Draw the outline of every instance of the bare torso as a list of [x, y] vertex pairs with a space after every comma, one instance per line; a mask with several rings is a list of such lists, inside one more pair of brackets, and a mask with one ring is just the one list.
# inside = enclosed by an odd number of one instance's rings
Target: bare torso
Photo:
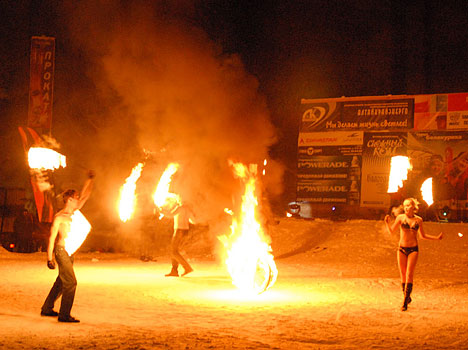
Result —
[[56, 215], [54, 222], [54, 225], [57, 225], [58, 231], [57, 237], [58, 236], [56, 243], [58, 245], [64, 246], [65, 244], [65, 239], [67, 238], [70, 231], [71, 223], [72, 220], [71, 217], [72, 214], [64, 211], [59, 211]]

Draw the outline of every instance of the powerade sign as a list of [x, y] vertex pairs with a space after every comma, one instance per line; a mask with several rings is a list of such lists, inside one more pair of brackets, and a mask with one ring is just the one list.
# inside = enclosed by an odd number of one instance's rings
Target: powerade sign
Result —
[[318, 181], [310, 181], [297, 184], [297, 194], [298, 200], [306, 200], [315, 203], [347, 203], [347, 195], [350, 189], [350, 182], [346, 180], [322, 180]]
[[352, 157], [350, 156], [313, 156], [308, 158], [299, 159], [298, 164], [298, 173], [324, 173], [328, 174], [333, 173], [342, 173], [347, 174], [348, 170], [350, 166]]

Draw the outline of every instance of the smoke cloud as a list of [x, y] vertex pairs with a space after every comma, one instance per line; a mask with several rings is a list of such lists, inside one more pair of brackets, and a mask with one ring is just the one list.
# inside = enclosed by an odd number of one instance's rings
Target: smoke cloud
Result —
[[[181, 195], [184, 200], [192, 204], [199, 219], [204, 222], [215, 221], [225, 207], [232, 207], [236, 200], [240, 200], [240, 187], [229, 166], [228, 159], [245, 163], [257, 163], [260, 167], [276, 137], [264, 97], [259, 92], [257, 79], [248, 73], [237, 55], [227, 55], [192, 21], [193, 7], [190, 2], [175, 2], [170, 6], [166, 2], [136, 1], [124, 6], [123, 2], [94, 0], [69, 3], [64, 7], [71, 38], [87, 68], [87, 78], [93, 82], [100, 106], [83, 117], [91, 126], [75, 149], [78, 160], [98, 170], [96, 191], [101, 191], [100, 199], [109, 210], [115, 211], [119, 188], [137, 163], [143, 161], [147, 163], [139, 183], [140, 191], [151, 195], [163, 170], [169, 162], [178, 162], [181, 167], [175, 178], [173, 191]], [[275, 177], [265, 182], [272, 193], [281, 188], [278, 166], [272, 173]]]

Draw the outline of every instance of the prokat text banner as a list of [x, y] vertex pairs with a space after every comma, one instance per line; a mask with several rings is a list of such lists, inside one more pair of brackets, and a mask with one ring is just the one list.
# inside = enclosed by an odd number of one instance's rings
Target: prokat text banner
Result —
[[50, 37], [32, 37], [31, 42], [30, 65], [30, 78], [29, 99], [28, 122], [28, 127], [35, 129], [40, 134], [46, 134], [50, 133], [52, 121], [53, 88], [54, 80], [55, 41], [55, 38]]

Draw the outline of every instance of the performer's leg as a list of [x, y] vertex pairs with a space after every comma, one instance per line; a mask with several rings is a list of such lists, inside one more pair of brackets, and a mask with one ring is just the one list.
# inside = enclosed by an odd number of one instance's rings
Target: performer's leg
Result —
[[174, 243], [172, 247], [172, 255], [174, 260], [178, 263], [182, 265], [185, 271], [184, 271], [183, 275], [184, 275], [194, 270], [192, 268], [190, 265], [183, 256], [179, 253], [179, 248], [185, 239], [187, 235], [187, 231], [183, 230], [177, 230], [174, 238]]
[[45, 315], [52, 314], [53, 309], [55, 304], [55, 302], [62, 294], [62, 282], [59, 276], [58, 275], [41, 309], [41, 314]]
[[173, 235], [171, 241], [171, 261], [172, 267], [171, 271], [165, 276], [173, 276], [177, 277], [179, 276], [178, 272], [178, 268], [179, 264], [177, 258], [178, 251], [178, 248], [180, 244], [181, 236], [180, 231], [176, 230]]
[[405, 254], [398, 250], [397, 253], [397, 260], [400, 273], [401, 283], [404, 284], [406, 283], [407, 265], [407, 257]]
[[405, 290], [404, 301], [402, 308], [402, 311], [406, 311], [409, 303], [411, 303], [412, 299], [411, 298], [411, 294], [413, 287], [413, 283], [414, 273], [419, 254], [418, 252], [414, 252], [409, 254], [407, 264], [406, 286]]
[[63, 247], [58, 247], [56, 250], [56, 259], [59, 266], [59, 276], [62, 282], [62, 292], [63, 292], [59, 314], [59, 319], [66, 319], [70, 317], [71, 309], [73, 305], [76, 289], [77, 283], [73, 267], [73, 257], [70, 257]]

